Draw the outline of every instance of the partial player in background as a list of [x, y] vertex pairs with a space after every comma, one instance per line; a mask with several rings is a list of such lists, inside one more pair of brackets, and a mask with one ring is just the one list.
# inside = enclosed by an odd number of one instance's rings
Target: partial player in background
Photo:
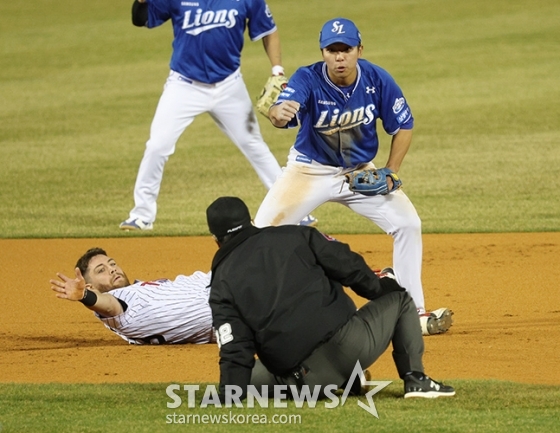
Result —
[[[413, 205], [400, 186], [401, 182], [397, 175], [412, 140], [413, 117], [409, 106], [400, 88], [386, 70], [361, 58], [363, 48], [359, 31], [352, 21], [338, 17], [325, 23], [320, 33], [320, 45], [323, 61], [298, 69], [268, 113], [273, 125], [280, 128], [300, 127], [295, 142], [290, 151], [286, 167], [261, 204], [255, 218], [255, 226], [293, 224], [322, 204], [329, 201], [340, 203], [369, 219], [393, 237], [393, 268], [400, 285], [407, 289], [416, 304], [424, 335], [446, 332], [452, 324], [452, 312], [445, 307], [426, 313], [421, 277], [422, 259], [422, 244], [421, 221]], [[386, 166], [380, 171], [383, 185], [375, 188], [376, 194], [366, 195], [350, 190], [346, 175], [358, 170], [375, 168], [373, 163], [379, 144], [376, 126], [378, 119], [386, 132], [392, 136], [391, 148]]]
[[165, 279], [150, 281], [135, 281], [132, 285], [121, 267], [102, 248], [91, 248], [77, 261], [74, 279], [58, 273], [59, 280], [50, 280], [52, 290], [56, 292], [58, 298], [82, 302], [86, 307], [95, 312], [96, 317], [109, 329], [131, 344], [183, 344], [188, 343], [201, 344], [215, 342], [211, 313], [208, 301], [209, 295], [210, 274], [198, 271], [189, 276], [179, 275], [173, 281]]
[[[179, 137], [198, 115], [208, 112], [219, 128], [227, 135], [246, 157], [268, 190], [281, 172], [281, 168], [262, 137], [249, 95], [240, 71], [240, 59], [244, 41], [244, 34], [246, 27], [252, 41], [262, 40], [265, 51], [272, 66], [272, 75], [282, 75], [280, 38], [271, 13], [264, 0], [218, 0], [210, 2], [171, 0], [135, 0], [132, 9], [132, 19], [135, 26], [154, 28], [171, 19], [174, 37], [169, 77], [166, 82], [153, 119], [144, 155], [140, 165], [134, 189], [134, 206], [127, 219], [120, 224], [122, 230], [151, 230], [157, 214], [157, 202], [165, 164], [174, 151]], [[317, 221], [310, 215], [301, 219], [301, 225], [313, 225]]]

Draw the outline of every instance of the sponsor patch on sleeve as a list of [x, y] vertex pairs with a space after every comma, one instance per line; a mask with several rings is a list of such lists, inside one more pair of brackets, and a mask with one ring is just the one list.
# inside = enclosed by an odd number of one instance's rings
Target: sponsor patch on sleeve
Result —
[[410, 117], [410, 111], [408, 108], [402, 112], [397, 118], [397, 122], [400, 124], [402, 124], [406, 122]]
[[402, 97], [396, 99], [392, 108], [393, 112], [396, 114], [397, 114], [402, 110], [405, 105], [405, 101], [404, 97]]

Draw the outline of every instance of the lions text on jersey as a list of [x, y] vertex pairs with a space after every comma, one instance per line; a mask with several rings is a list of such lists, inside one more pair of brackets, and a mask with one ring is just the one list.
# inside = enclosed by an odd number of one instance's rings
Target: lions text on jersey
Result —
[[288, 99], [300, 103], [298, 118], [291, 121], [286, 127], [296, 127], [300, 122], [300, 127], [294, 147], [297, 151], [322, 164], [333, 166], [350, 167], [369, 162], [376, 156], [379, 144], [376, 128], [377, 119], [381, 120], [384, 130], [391, 135], [401, 129], [411, 129], [413, 125], [413, 116], [401, 90], [394, 80], [384, 69], [360, 58], [357, 66], [358, 74], [356, 82], [347, 88], [340, 88], [333, 83], [328, 76], [325, 62], [320, 62], [298, 69], [290, 79], [288, 86], [279, 97], [278, 103]]

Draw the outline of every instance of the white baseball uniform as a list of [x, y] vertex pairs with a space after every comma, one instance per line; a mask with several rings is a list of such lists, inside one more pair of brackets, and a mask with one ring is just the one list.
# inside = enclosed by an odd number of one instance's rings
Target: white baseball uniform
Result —
[[212, 316], [208, 301], [210, 289], [210, 274], [198, 271], [189, 276], [179, 275], [173, 281], [165, 279], [152, 281], [137, 281], [129, 286], [108, 292], [124, 303], [125, 311], [117, 316], [107, 318], [95, 313], [105, 326], [131, 344], [181, 344], [188, 343], [201, 344], [215, 342], [215, 337], [212, 326]]
[[264, 0], [217, 0], [211, 1], [147, 0], [148, 8], [147, 28], [154, 28], [171, 19], [174, 33], [173, 52], [170, 64], [170, 72], [154, 116], [144, 155], [139, 168], [134, 190], [135, 207], [130, 212], [130, 219], [138, 218], [147, 223], [153, 223], [156, 217], [158, 197], [165, 163], [174, 152], [176, 143], [183, 132], [199, 114], [208, 112], [217, 125], [234, 143], [249, 161], [266, 188], [270, 188], [281, 172], [280, 166], [263, 139], [253, 108], [252, 102], [240, 72], [240, 60], [246, 26], [251, 40], [255, 41], [274, 33], [277, 29], [269, 9]]

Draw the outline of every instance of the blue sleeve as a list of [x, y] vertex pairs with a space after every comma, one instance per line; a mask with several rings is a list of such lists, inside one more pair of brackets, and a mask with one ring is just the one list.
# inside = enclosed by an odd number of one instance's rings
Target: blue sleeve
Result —
[[147, 28], [153, 28], [159, 26], [164, 23], [171, 18], [170, 4], [168, 0], [147, 0], [148, 6], [148, 17]]
[[381, 75], [383, 84], [381, 88], [383, 104], [381, 104], [380, 115], [384, 129], [388, 134], [393, 135], [400, 129], [413, 129], [413, 119], [411, 110], [404, 96], [402, 91], [393, 78], [387, 72], [383, 71]]
[[297, 116], [288, 123], [284, 128], [292, 128], [297, 127], [300, 123], [298, 119], [299, 116], [306, 113], [310, 109], [309, 105], [311, 90], [313, 87], [313, 83], [310, 74], [303, 68], [299, 68], [292, 76], [283, 92], [278, 96], [277, 104], [281, 102], [289, 100], [298, 102], [300, 106]]
[[249, 10], [247, 15], [248, 17], [248, 32], [249, 36], [252, 41], [258, 40], [272, 33], [277, 30], [276, 25], [273, 19], [272, 14], [268, 6], [264, 0], [249, 0]]

